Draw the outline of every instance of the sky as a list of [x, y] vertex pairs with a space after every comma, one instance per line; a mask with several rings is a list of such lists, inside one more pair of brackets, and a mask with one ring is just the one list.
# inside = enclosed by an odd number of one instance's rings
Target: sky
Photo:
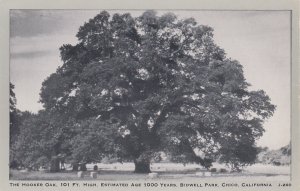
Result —
[[[237, 60], [243, 65], [245, 78], [251, 85], [250, 89], [255, 90], [262, 89], [270, 96], [271, 102], [277, 106], [276, 110], [273, 116], [264, 123], [264, 127], [266, 131], [263, 136], [258, 142], [258, 146], [267, 146], [271, 149], [277, 149], [290, 143], [290, 69], [290, 42], [290, 11], [284, 11], [183, 11], [178, 10], [174, 11], [157, 11], [159, 15], [168, 12], [172, 12], [176, 14], [179, 19], [184, 18], [194, 17], [199, 24], [211, 26], [214, 30], [214, 37], [215, 43], [225, 50], [227, 57]], [[10, 80], [15, 86], [15, 90], [17, 101], [17, 108], [22, 111], [26, 110], [36, 112], [43, 108], [39, 101], [39, 94], [43, 81], [62, 64], [59, 53], [59, 47], [65, 44], [76, 44], [77, 40], [75, 36], [80, 26], [99, 13], [102, 10], [11, 10], [10, 15]], [[109, 10], [111, 14], [118, 12], [130, 12], [134, 17], [139, 15], [144, 11], [140, 10]]]

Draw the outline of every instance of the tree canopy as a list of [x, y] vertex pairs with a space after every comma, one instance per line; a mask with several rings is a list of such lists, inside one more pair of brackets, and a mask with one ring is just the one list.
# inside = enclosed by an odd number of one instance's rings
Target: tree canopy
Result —
[[[59, 145], [56, 152], [51, 152], [53, 156], [65, 153], [71, 159], [78, 162], [98, 162], [104, 157], [116, 158], [120, 161], [133, 161], [136, 166], [135, 172], [150, 172], [149, 163], [153, 160], [159, 159], [160, 152], [166, 153], [173, 161], [186, 163], [195, 162], [209, 168], [212, 159], [221, 158], [224, 162], [231, 163], [234, 159], [234, 164], [251, 164], [255, 159], [256, 140], [264, 134], [263, 121], [273, 115], [275, 107], [263, 90], [251, 91], [247, 88], [251, 85], [245, 80], [242, 65], [237, 61], [226, 57], [225, 51], [216, 45], [213, 39], [213, 31], [211, 27], [197, 24], [194, 18], [180, 19], [171, 13], [159, 15], [154, 11], [146, 11], [141, 16], [134, 18], [128, 13], [111, 15], [107, 11], [103, 11], [79, 28], [77, 35], [78, 43], [74, 45], [66, 44], [60, 48], [63, 65], [59, 68], [44, 81], [40, 95], [46, 113], [49, 112], [54, 121], [61, 121], [57, 127], [57, 132], [65, 132], [58, 135]], [[249, 159], [247, 150], [252, 153]], [[67, 150], [63, 147], [67, 143]]]

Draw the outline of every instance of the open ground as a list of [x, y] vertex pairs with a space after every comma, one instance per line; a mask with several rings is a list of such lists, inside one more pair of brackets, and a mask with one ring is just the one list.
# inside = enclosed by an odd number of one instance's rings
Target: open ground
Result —
[[[199, 166], [195, 164], [185, 164], [187, 165], [171, 163], [152, 163], [151, 168], [152, 172], [158, 173], [158, 177], [154, 179], [165, 180], [171, 179], [192, 180], [201, 178], [210, 179], [225, 179], [229, 180], [233, 178], [236, 180], [247, 180], [251, 177], [251, 180], [264, 180], [266, 181], [271, 180], [286, 181], [290, 180], [290, 166], [278, 166], [259, 164], [252, 165], [244, 168], [242, 172], [231, 172], [227, 169], [227, 172], [219, 172], [219, 169], [226, 168], [224, 165], [214, 163], [213, 167], [217, 169], [217, 172], [213, 172], [210, 176], [197, 176], [196, 173], [199, 169]], [[34, 171], [14, 170], [10, 170], [10, 179], [13, 180], [96, 180], [89, 176], [93, 169], [94, 164], [88, 164], [83, 178], [77, 178], [77, 172], [71, 170], [71, 168], [67, 165], [65, 171], [55, 173], [51, 173], [46, 171]], [[97, 180], [144, 180], [153, 179], [149, 177], [148, 174], [140, 174], [134, 173], [134, 163], [118, 163], [108, 164], [98, 163]]]

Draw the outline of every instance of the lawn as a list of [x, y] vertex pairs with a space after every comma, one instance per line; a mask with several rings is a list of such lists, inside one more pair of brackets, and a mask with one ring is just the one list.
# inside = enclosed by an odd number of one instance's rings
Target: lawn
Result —
[[[214, 173], [210, 176], [197, 176], [196, 173], [199, 166], [191, 164], [187, 165], [178, 164], [170, 163], [155, 163], [151, 165], [152, 172], [158, 173], [158, 178], [154, 179], [197, 179], [201, 178], [216, 179], [222, 179], [233, 178], [243, 179], [248, 178], [260, 180], [263, 178], [265, 180], [289, 180], [290, 176], [290, 166], [278, 166], [258, 164], [245, 168], [242, 172], [238, 173], [237, 172], [233, 173], [227, 172], [218, 172]], [[77, 172], [71, 171], [69, 166], [66, 171], [55, 173], [51, 173], [44, 171], [28, 171], [10, 170], [10, 179], [13, 180], [96, 180], [89, 176], [95, 164], [89, 164], [83, 178], [77, 178]], [[99, 168], [98, 172], [97, 180], [143, 180], [152, 179], [146, 174], [139, 174], [133, 173], [134, 167], [132, 163], [116, 163], [112, 164], [97, 164]], [[223, 168], [227, 168], [223, 165], [219, 164], [214, 164], [213, 168], [214, 167], [218, 169]]]

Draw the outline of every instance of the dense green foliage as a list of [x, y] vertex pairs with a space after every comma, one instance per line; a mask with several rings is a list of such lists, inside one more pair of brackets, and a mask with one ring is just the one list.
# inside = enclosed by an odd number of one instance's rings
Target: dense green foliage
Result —
[[[244, 78], [242, 65], [237, 61], [226, 58], [225, 52], [213, 42], [213, 29], [207, 26], [198, 25], [193, 18], [180, 20], [170, 13], [159, 16], [154, 11], [147, 11], [135, 19], [129, 14], [115, 14], [111, 16], [105, 10], [81, 26], [77, 35], [78, 41], [76, 45], [65, 44], [60, 48], [63, 65], [59, 68], [44, 81], [40, 96], [45, 110], [23, 125], [24, 136], [20, 141], [32, 140], [33, 147], [28, 150], [38, 151], [39, 157], [35, 156], [35, 152], [27, 152], [25, 158], [31, 161], [35, 158], [45, 157], [49, 159], [63, 155], [70, 161], [83, 163], [100, 161], [104, 157], [116, 158], [120, 161], [134, 161], [137, 172], [150, 172], [149, 163], [153, 160], [159, 160], [161, 151], [166, 153], [174, 162], [195, 162], [209, 168], [212, 159], [220, 158], [227, 163], [234, 161], [235, 165], [251, 164], [255, 160], [256, 152], [255, 142], [264, 132], [262, 125], [264, 120], [272, 115], [275, 109], [264, 91], [248, 91], [249, 85]], [[25, 132], [31, 129], [30, 136]], [[33, 144], [36, 140], [40, 144]]]

